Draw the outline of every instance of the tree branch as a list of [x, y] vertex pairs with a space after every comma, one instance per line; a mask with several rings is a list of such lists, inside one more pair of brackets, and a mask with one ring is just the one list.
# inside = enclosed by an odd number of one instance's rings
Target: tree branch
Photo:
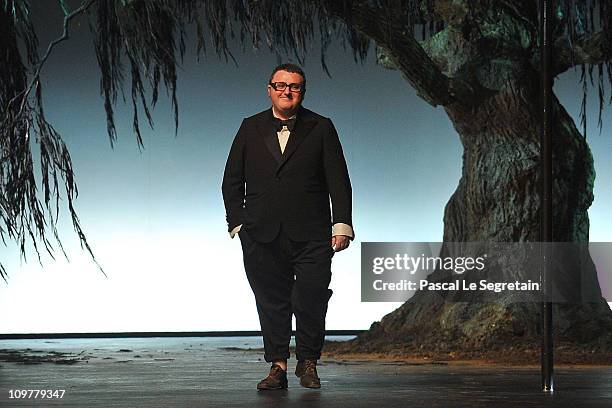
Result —
[[604, 31], [600, 31], [588, 36], [582, 36], [573, 44], [569, 44], [567, 39], [559, 39], [555, 45], [553, 56], [553, 72], [555, 76], [560, 74], [573, 67], [585, 64], [595, 65], [612, 60], [612, 44], [606, 44]]
[[37, 84], [40, 79], [40, 73], [46, 61], [49, 57], [54, 47], [61, 42], [69, 38], [68, 30], [70, 21], [75, 17], [86, 11], [91, 5], [98, 0], [88, 0], [79, 7], [69, 14], [65, 15], [63, 23], [63, 30], [62, 35], [50, 43], [43, 57], [40, 61], [34, 73], [30, 82], [25, 90], [9, 101], [9, 107], [17, 98], [22, 97], [19, 110], [17, 114], [17, 117], [21, 115], [31, 92]]
[[[49, 255], [53, 258], [53, 248], [47, 238], [47, 234], [50, 228], [62, 252], [67, 258], [56, 228], [60, 202], [59, 178], [63, 178], [67, 201], [74, 228], [79, 236], [81, 246], [85, 247], [100, 270], [106, 275], [96, 260], [83, 232], [73, 204], [78, 193], [68, 149], [58, 133], [46, 119], [44, 114], [40, 75], [45, 63], [51, 55], [56, 45], [69, 38], [69, 26], [72, 19], [86, 11], [96, 0], [86, 0], [72, 12], [64, 11], [63, 28], [61, 36], [50, 42], [44, 55], [39, 60], [36, 38], [32, 26], [21, 33], [21, 37], [29, 51], [28, 61], [33, 69], [31, 80], [27, 81], [26, 69], [17, 50], [17, 38], [13, 31], [14, 53], [3, 60], [7, 66], [18, 65], [23, 74], [18, 81], [13, 80], [9, 87], [10, 100], [2, 99], [2, 105], [6, 104], [6, 114], [1, 112], [0, 137], [3, 154], [0, 170], [0, 214], [9, 238], [14, 239], [19, 245], [22, 256], [26, 257], [26, 238], [29, 237], [40, 262], [41, 258], [38, 243], [42, 243]], [[35, 169], [30, 140], [31, 134], [35, 135], [34, 139], [39, 146], [42, 193], [44, 197], [44, 206], [38, 194], [38, 181], [34, 174]], [[5, 277], [6, 272], [0, 263], [0, 276]], [[13, 26], [17, 20], [13, 15], [13, 21], [9, 21], [6, 25]], [[0, 236], [4, 242], [4, 230], [0, 225]], [[4, 17], [0, 9], [0, 17]], [[29, 13], [28, 8], [23, 11]]]
[[450, 104], [456, 100], [457, 92], [450, 79], [443, 74], [415, 39], [412, 31], [405, 22], [392, 13], [387, 13], [381, 9], [375, 9], [365, 1], [359, 1], [353, 2], [350, 10], [344, 10], [341, 2], [329, 0], [322, 3], [326, 11], [349, 26], [375, 41], [389, 58], [394, 66], [401, 71], [406, 80], [414, 87], [420, 97], [433, 106]]

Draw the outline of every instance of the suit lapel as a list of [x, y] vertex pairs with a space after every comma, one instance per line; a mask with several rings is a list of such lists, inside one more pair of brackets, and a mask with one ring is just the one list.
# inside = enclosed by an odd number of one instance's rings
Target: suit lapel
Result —
[[[293, 131], [291, 131], [288, 141], [277, 168], [277, 173], [294, 153], [305, 138], [315, 125], [316, 122], [301, 117], [299, 113]], [[276, 140], [276, 145], [278, 146], [278, 140]], [[278, 148], [280, 153], [280, 146]]]
[[300, 145], [316, 124], [316, 120], [312, 120], [309, 116], [306, 111], [302, 109], [298, 114], [294, 129], [291, 131], [284, 153], [281, 153], [277, 134], [272, 123], [272, 110], [270, 109], [268, 114], [256, 125], [258, 131], [270, 153], [278, 163], [276, 171], [277, 174], [287, 161], [295, 152]]
[[281, 155], [282, 155], [279, 144], [277, 135], [272, 124], [271, 125], [272, 112], [270, 108], [269, 114], [265, 119], [257, 124], [257, 129], [263, 139], [264, 143], [269, 151], [278, 164], [281, 160]]
[[257, 123], [257, 131], [262, 139], [264, 143], [276, 161], [276, 163], [279, 163], [281, 159], [281, 154], [280, 147], [278, 144], [278, 136], [274, 130], [274, 126], [272, 124], [272, 118], [274, 117], [272, 114], [272, 108], [271, 108], [264, 112], [266, 112]]

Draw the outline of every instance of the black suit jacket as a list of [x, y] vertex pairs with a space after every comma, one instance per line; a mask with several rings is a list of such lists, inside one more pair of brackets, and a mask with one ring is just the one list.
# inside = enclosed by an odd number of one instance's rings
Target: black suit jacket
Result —
[[281, 154], [271, 108], [243, 120], [231, 147], [224, 173], [222, 189], [229, 231], [241, 224], [250, 236], [260, 242], [271, 242], [277, 235], [281, 225], [290, 238], [296, 241], [323, 240], [331, 237], [331, 226], [336, 223], [344, 223], [352, 226], [352, 190], [345, 160], [337, 133], [331, 120], [302, 107], [298, 112], [294, 128], [291, 132], [285, 151]]

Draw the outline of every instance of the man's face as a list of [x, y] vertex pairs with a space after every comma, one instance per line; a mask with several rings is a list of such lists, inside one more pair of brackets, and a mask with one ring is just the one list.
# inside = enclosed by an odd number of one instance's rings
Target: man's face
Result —
[[[275, 90], [272, 86], [268, 85], [268, 94], [276, 111], [284, 113], [294, 113], [300, 106], [304, 96], [304, 87], [301, 92], [292, 92], [288, 85], [283, 91]], [[295, 83], [303, 84], [303, 77], [299, 74], [280, 70], [276, 72], [272, 78], [271, 82], [284, 82], [288, 84]]]

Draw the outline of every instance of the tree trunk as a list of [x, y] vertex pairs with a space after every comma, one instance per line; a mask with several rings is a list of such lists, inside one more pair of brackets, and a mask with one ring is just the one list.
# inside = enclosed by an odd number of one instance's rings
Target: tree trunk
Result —
[[[539, 241], [540, 215], [539, 140], [540, 106], [538, 74], [532, 70], [522, 75], [509, 86], [490, 97], [484, 97], [471, 105], [456, 103], [445, 108], [459, 135], [464, 149], [462, 175], [459, 185], [445, 208], [443, 242], [510, 242]], [[343, 345], [328, 345], [327, 351], [399, 353], [463, 358], [480, 357], [500, 359], [505, 357], [524, 359], [527, 355], [536, 362], [540, 343], [540, 303], [515, 302], [508, 296], [497, 296], [495, 302], [479, 302], [480, 291], [476, 291], [465, 301], [457, 302], [428, 291], [417, 291], [415, 295], [397, 310], [389, 314], [356, 339]], [[559, 101], [554, 99], [554, 202], [554, 242], [588, 242], [589, 224], [587, 210], [593, 199], [594, 167], [588, 145]], [[559, 303], [554, 305], [554, 329], [557, 345], [568, 351], [565, 361], [571, 361], [582, 348], [595, 355], [611, 350], [612, 314], [599, 289], [594, 267], [583, 273], [582, 282], [588, 282], [581, 290], [588, 295], [589, 303]]]

